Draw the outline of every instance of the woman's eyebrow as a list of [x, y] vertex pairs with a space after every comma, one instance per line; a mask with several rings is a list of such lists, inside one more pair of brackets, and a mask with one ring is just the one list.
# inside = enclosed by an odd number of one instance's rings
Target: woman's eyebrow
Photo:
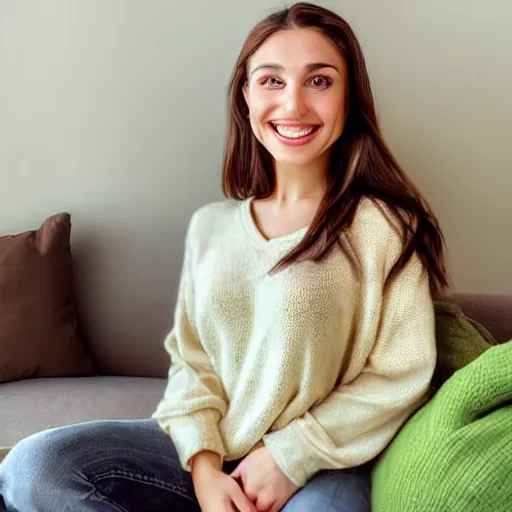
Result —
[[[284, 67], [282, 65], [274, 63], [264, 63], [259, 65], [251, 71], [250, 76], [251, 76], [257, 71], [261, 69], [270, 69], [276, 71], [284, 71]], [[324, 68], [331, 68], [335, 69], [339, 74], [340, 72], [337, 67], [331, 64], [320, 62], [312, 63], [305, 66], [306, 70], [309, 72]]]

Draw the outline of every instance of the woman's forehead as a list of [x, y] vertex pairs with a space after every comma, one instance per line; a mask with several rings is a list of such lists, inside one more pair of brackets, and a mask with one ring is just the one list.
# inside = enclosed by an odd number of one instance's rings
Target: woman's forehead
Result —
[[293, 29], [282, 30], [272, 35], [262, 44], [249, 60], [248, 65], [249, 72], [262, 65], [279, 66], [285, 70], [301, 70], [317, 63], [325, 63], [340, 70], [343, 65], [343, 58], [334, 43], [326, 36], [318, 30], [305, 28]]

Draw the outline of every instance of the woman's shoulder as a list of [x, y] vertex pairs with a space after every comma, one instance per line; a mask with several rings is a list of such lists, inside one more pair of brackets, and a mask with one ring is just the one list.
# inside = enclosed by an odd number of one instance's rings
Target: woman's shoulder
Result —
[[365, 235], [370, 238], [375, 238], [379, 237], [388, 238], [395, 240], [401, 238], [402, 223], [396, 212], [384, 201], [373, 197], [365, 196], [359, 201], [354, 218], [353, 227], [361, 236]]
[[224, 215], [233, 211], [237, 206], [239, 202], [230, 199], [227, 199], [208, 203], [196, 209], [192, 215], [192, 220], [196, 222], [200, 221], [204, 221], [211, 218], [213, 216]]
[[235, 216], [240, 207], [240, 202], [229, 199], [208, 203], [195, 210], [190, 219], [188, 230], [188, 236], [194, 238], [205, 234], [214, 232], [220, 229], [225, 229], [230, 227], [231, 223], [235, 220]]
[[363, 197], [358, 204], [353, 221], [349, 229], [348, 234], [353, 248], [368, 262], [384, 261], [389, 262], [397, 259], [403, 248], [403, 223], [396, 212], [383, 201], [375, 198]]

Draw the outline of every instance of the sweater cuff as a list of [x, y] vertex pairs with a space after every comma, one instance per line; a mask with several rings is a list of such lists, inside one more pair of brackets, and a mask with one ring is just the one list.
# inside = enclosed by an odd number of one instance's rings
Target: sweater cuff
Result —
[[190, 462], [191, 458], [198, 453], [205, 450], [217, 453], [220, 457], [222, 464], [226, 455], [226, 451], [220, 430], [218, 424], [221, 416], [219, 411], [212, 409], [205, 409], [185, 416], [175, 417], [171, 419], [167, 419], [157, 418], [159, 425], [171, 438], [178, 454], [181, 466], [186, 471], [191, 471]]
[[338, 464], [328, 458], [309, 443], [304, 434], [298, 420], [294, 420], [284, 428], [270, 433], [264, 436], [263, 440], [265, 445], [270, 451], [276, 463], [279, 467], [293, 484], [300, 488], [304, 486], [310, 478], [314, 476], [318, 471], [325, 469], [333, 469], [340, 468]]

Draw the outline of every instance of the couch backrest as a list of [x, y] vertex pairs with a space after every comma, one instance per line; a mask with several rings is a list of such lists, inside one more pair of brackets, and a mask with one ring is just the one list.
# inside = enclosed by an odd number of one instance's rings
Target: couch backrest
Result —
[[[97, 362], [103, 373], [160, 377], [166, 377], [169, 364], [169, 359], [163, 348], [163, 338], [148, 334], [152, 330], [147, 328], [148, 335], [144, 335], [145, 329], [143, 324], [136, 332], [132, 332], [123, 339], [111, 337], [115, 342], [104, 344], [110, 337], [88, 337], [94, 354], [100, 358]], [[466, 315], [477, 321], [487, 328], [500, 343], [512, 339], [512, 295], [456, 294], [444, 300], [456, 303], [462, 308]], [[155, 307], [155, 316], [162, 315], [163, 311]], [[171, 314], [167, 313], [166, 317], [171, 317]], [[137, 317], [136, 310], [133, 317]]]
[[463, 294], [455, 294], [453, 297], [446, 299], [459, 305], [466, 315], [480, 323], [500, 342], [505, 342], [512, 339], [512, 296], [506, 295]]

